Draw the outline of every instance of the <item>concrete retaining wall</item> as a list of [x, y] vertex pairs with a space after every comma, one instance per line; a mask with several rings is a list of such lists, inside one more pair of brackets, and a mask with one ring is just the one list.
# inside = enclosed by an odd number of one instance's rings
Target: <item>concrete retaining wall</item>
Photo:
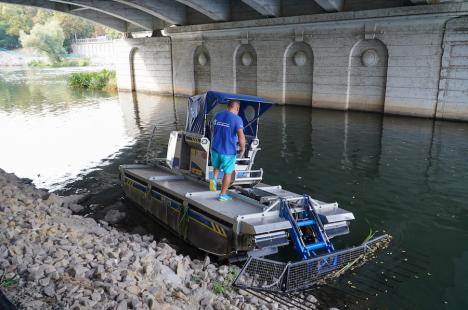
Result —
[[117, 51], [114, 47], [114, 41], [110, 40], [101, 40], [86, 39], [78, 41], [72, 44], [72, 49], [73, 53], [90, 59], [93, 64], [104, 65], [114, 65], [114, 59], [117, 55]]

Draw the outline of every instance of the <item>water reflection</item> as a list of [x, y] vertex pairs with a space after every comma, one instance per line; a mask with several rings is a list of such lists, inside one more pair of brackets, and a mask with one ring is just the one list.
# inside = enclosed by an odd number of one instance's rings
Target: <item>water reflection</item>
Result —
[[[468, 180], [466, 156], [468, 149], [468, 124], [387, 116], [365, 113], [346, 113], [334, 111], [314, 110], [292, 107], [277, 107], [262, 120], [261, 130], [263, 151], [259, 154], [257, 164], [265, 169], [265, 177], [268, 182], [282, 185], [299, 192], [308, 192], [320, 199], [327, 201], [335, 200], [353, 211], [357, 217], [351, 227], [352, 234], [337, 241], [341, 247], [360, 243], [371, 229], [390, 232], [395, 238], [393, 243], [399, 248], [409, 249], [424, 254], [413, 262], [420, 271], [424, 270], [423, 277], [410, 279], [399, 285], [392, 296], [379, 296], [379, 308], [385, 305], [412, 307], [428, 309], [444, 307], [458, 309], [466, 307], [468, 301], [462, 292], [468, 291], [467, 283], [454, 282], [462, 274], [468, 277], [468, 267], [460, 263], [452, 264], [452, 259], [458, 261], [468, 253], [468, 229], [465, 224], [468, 216], [466, 184]], [[435, 294], [428, 297], [425, 293], [428, 289]], [[398, 304], [394, 301], [397, 295], [402, 297]]]
[[[468, 299], [464, 293], [468, 291], [468, 243], [467, 181], [468, 124], [388, 116], [376, 114], [319, 110], [296, 107], [275, 106], [260, 122], [261, 151], [257, 158], [257, 166], [264, 169], [266, 183], [277, 184], [300, 193], [309, 193], [321, 200], [338, 202], [355, 213], [357, 218], [351, 226], [351, 234], [335, 242], [341, 247], [359, 244], [371, 230], [386, 231], [393, 235], [395, 248], [411, 249], [429, 256], [421, 256], [412, 263], [426, 270], [421, 277], [408, 279], [397, 284], [392, 294], [378, 296], [376, 308], [464, 309], [468, 307]], [[110, 207], [120, 200], [122, 194], [119, 188], [117, 170], [118, 165], [144, 159], [148, 140], [155, 125], [155, 142], [159, 155], [163, 156], [170, 131], [183, 128], [185, 120], [186, 99], [130, 93], [121, 93], [116, 97], [101, 93], [77, 92], [69, 89], [59, 74], [14, 73], [0, 74], [0, 137], [2, 144], [0, 167], [33, 179], [37, 184], [69, 193], [84, 188], [95, 194], [91, 202]], [[147, 221], [134, 207], [123, 202], [120, 206], [128, 212], [126, 227], [136, 227]], [[105, 213], [105, 209], [94, 210], [97, 217]]]

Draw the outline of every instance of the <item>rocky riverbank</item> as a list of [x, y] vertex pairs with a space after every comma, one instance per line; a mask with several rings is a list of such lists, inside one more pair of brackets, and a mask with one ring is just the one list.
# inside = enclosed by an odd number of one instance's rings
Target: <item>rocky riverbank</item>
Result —
[[[207, 256], [204, 261], [177, 254], [167, 243], [154, 241], [151, 235], [130, 234], [116, 230], [107, 223], [73, 214], [74, 210], [80, 210], [79, 196], [60, 197], [45, 190], [35, 188], [28, 180], [21, 179], [0, 169], [0, 288], [11, 301], [20, 309], [229, 309], [289, 309], [272, 301], [266, 302], [245, 292], [232, 289], [229, 285], [238, 271], [237, 267], [214, 265]], [[316, 300], [310, 295], [309, 300]]]

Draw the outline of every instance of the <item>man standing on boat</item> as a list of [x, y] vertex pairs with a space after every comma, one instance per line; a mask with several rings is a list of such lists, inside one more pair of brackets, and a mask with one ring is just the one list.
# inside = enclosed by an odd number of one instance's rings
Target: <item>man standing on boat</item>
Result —
[[221, 169], [224, 173], [222, 181], [222, 186], [220, 194], [218, 198], [219, 201], [226, 201], [233, 198], [226, 194], [231, 181], [232, 175], [235, 169], [236, 157], [236, 147], [238, 141], [240, 146], [239, 159], [244, 156], [246, 140], [243, 130], [243, 121], [238, 115], [241, 103], [237, 100], [230, 100], [227, 106], [227, 110], [217, 113], [212, 121], [213, 132], [211, 144], [211, 162], [212, 162], [214, 178], [210, 180], [210, 190], [215, 192], [218, 176]]

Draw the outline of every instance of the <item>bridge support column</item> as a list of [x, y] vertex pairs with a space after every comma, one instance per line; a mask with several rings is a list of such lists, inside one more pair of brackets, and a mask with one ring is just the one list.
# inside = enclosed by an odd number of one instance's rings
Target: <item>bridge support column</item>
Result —
[[119, 91], [137, 91], [165, 95], [173, 95], [172, 80], [171, 47], [171, 40], [167, 37], [151, 37], [149, 38], [127, 39], [114, 42], [117, 53], [115, 61]]

